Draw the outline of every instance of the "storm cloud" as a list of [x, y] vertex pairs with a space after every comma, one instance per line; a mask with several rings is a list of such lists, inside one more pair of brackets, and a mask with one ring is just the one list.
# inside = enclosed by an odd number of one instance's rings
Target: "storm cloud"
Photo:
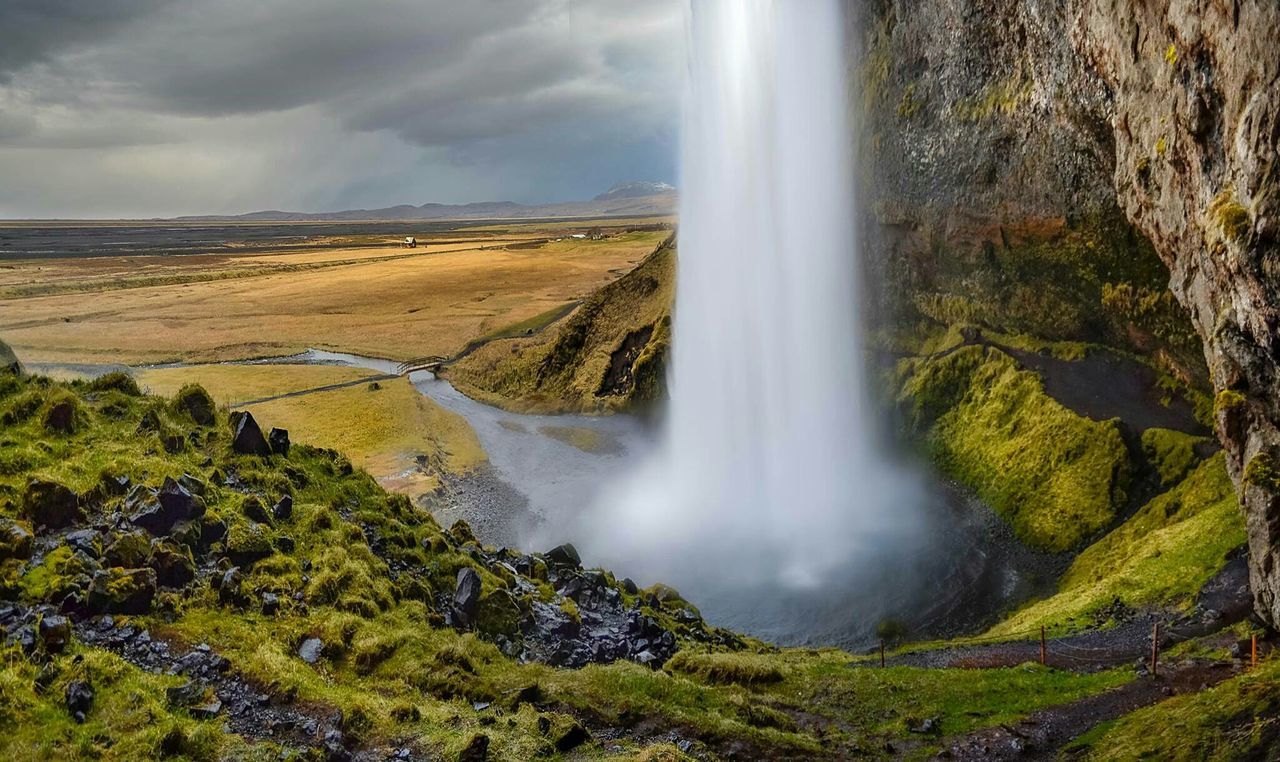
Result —
[[680, 0], [403, 0], [0, 0], [0, 216], [7, 217], [92, 216], [159, 216], [285, 208], [312, 211], [409, 203], [505, 200], [540, 202], [590, 197], [618, 180], [673, 180], [683, 40]]

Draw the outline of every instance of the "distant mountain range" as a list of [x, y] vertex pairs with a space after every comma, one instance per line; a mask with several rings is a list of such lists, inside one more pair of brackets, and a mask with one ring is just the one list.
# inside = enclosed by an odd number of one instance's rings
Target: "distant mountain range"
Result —
[[175, 219], [182, 221], [403, 221], [426, 220], [513, 219], [581, 217], [669, 215], [676, 212], [677, 201], [676, 188], [661, 182], [634, 181], [619, 183], [590, 201], [537, 205], [527, 205], [510, 202], [485, 202], [456, 205], [430, 203], [419, 206], [402, 205], [378, 209], [368, 209], [315, 213], [291, 212], [274, 210], [235, 215], [184, 216]]

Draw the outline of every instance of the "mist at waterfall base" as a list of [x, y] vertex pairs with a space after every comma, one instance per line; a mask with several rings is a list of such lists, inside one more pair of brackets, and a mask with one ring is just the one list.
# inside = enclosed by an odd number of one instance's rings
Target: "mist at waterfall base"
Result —
[[902, 596], [915, 579], [933, 572], [920, 564], [936, 538], [925, 537], [920, 507], [926, 498], [917, 478], [884, 455], [868, 385], [859, 320], [859, 265], [855, 241], [854, 136], [850, 122], [844, 20], [837, 0], [695, 0], [687, 13], [689, 67], [683, 135], [678, 279], [669, 405], [658, 452], [630, 479], [605, 492], [583, 539], [588, 558], [645, 582], [663, 581], [677, 588], [713, 622], [783, 641], [798, 641], [796, 623], [814, 617], [813, 629], [841, 629], [843, 642], [902, 605]]

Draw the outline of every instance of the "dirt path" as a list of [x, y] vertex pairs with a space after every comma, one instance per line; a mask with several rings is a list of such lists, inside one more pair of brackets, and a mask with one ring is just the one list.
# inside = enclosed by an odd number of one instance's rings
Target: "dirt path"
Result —
[[937, 759], [984, 761], [1054, 759], [1063, 747], [1103, 722], [1113, 720], [1139, 709], [1156, 704], [1171, 696], [1201, 691], [1237, 674], [1237, 669], [1229, 662], [1188, 661], [1169, 666], [1156, 678], [1144, 677], [1107, 692], [1035, 713], [1014, 724], [985, 729], [946, 742], [944, 752]]
[[[1056, 637], [1050, 632], [1046, 640], [1047, 664], [1052, 667], [1080, 672], [1092, 672], [1132, 663], [1150, 654], [1153, 625], [1160, 624], [1160, 645], [1162, 650], [1189, 639], [1209, 635], [1247, 618], [1252, 610], [1252, 599], [1249, 593], [1247, 564], [1243, 555], [1231, 561], [1199, 593], [1195, 609], [1201, 613], [1195, 616], [1174, 616], [1162, 611], [1139, 612], [1113, 627]], [[938, 669], [943, 668], [991, 668], [1008, 667], [1039, 660], [1041, 645], [1037, 634], [1028, 633], [1030, 637], [1020, 640], [993, 640], [897, 654], [885, 660], [888, 665]]]

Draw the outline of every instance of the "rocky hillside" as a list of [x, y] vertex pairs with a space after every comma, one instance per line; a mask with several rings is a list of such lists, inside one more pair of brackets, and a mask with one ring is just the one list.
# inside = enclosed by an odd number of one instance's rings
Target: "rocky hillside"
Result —
[[675, 285], [675, 242], [671, 237], [629, 273], [589, 296], [569, 317], [541, 336], [493, 341], [446, 370], [449, 381], [469, 395], [502, 407], [527, 412], [607, 412], [625, 409], [635, 410], [659, 399], [665, 392], [665, 362], [670, 340], [671, 322], [670, 315]]
[[[1001, 722], [1065, 703], [1097, 701], [1110, 690], [1141, 691], [1135, 706], [1163, 697], [1134, 682], [1129, 669], [1055, 669], [1017, 665], [1025, 658], [1013, 651], [979, 670], [890, 667], [836, 650], [780, 650], [706, 625], [693, 604], [662, 584], [642, 589], [605, 571], [584, 569], [569, 545], [536, 554], [482, 546], [462, 522], [445, 530], [402, 497], [389, 495], [338, 453], [290, 444], [287, 432], [262, 426], [250, 416], [216, 409], [200, 387], [186, 387], [171, 400], [143, 395], [127, 375], [67, 384], [3, 372], [0, 383], [0, 750], [10, 758], [431, 760], [622, 759], [793, 759], [922, 756], [948, 748], [963, 749]], [[1174, 526], [1183, 517], [1163, 506], [1156, 521]], [[1230, 664], [1206, 685], [1231, 675]]]

